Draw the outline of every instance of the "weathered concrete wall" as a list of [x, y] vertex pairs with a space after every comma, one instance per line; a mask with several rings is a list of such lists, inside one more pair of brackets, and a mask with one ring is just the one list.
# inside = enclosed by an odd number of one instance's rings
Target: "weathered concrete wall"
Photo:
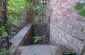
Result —
[[50, 34], [51, 37], [50, 38], [51, 43], [57, 44], [55, 43], [57, 43], [65, 45], [70, 46], [78, 53], [81, 53], [83, 51], [85, 40], [85, 17], [82, 17], [77, 14], [78, 10], [77, 12], [74, 8], [75, 4], [76, 4], [80, 1], [78, 0], [50, 0], [49, 5], [50, 9], [52, 9], [51, 15], [50, 30], [51, 31]]
[[34, 36], [38, 35], [45, 36], [47, 37], [48, 33], [47, 32], [47, 24], [43, 23], [37, 23], [39, 24], [34, 24], [33, 27], [33, 32]]

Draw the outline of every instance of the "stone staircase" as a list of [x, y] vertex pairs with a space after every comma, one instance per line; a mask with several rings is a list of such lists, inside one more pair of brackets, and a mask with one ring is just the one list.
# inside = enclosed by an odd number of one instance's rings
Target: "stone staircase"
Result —
[[28, 41], [28, 43], [31, 42], [27, 40], [31, 40], [31, 35], [28, 35], [32, 33], [30, 33], [31, 29], [31, 25], [27, 25], [29, 26], [25, 26], [21, 31], [18, 32], [20, 33], [18, 33], [9, 41], [13, 44], [11, 45], [15, 45], [13, 46], [16, 47], [11, 50], [9, 50], [9, 52], [10, 54], [8, 55], [57, 55], [57, 51], [58, 47], [55, 45], [24, 45], [25, 42], [23, 41]]
[[57, 55], [57, 51], [58, 47], [55, 45], [32, 45], [30, 46], [22, 46], [18, 47], [18, 49], [19, 51], [16, 50], [16, 54], [14, 55], [20, 55], [18, 54], [23, 55]]
[[[52, 45], [54, 44], [48, 45], [30, 45], [31, 40], [30, 42], [32, 36], [31, 35], [31, 26], [33, 26], [29, 24], [29, 25], [24, 27], [24, 28], [19, 31], [20, 32], [16, 34], [10, 41], [15, 48], [14, 48], [10, 50], [9, 51], [10, 54], [8, 55], [62, 55], [62, 52], [64, 51], [62, 51], [65, 47], [63, 49], [62, 45], [60, 48], [60, 45]], [[66, 47], [65, 51], [67, 49]]]

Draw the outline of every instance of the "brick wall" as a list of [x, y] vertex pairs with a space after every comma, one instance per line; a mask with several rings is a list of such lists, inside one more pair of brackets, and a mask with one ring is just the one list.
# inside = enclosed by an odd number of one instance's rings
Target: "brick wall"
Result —
[[79, 1], [80, 0], [50, 0], [49, 3], [49, 8], [53, 10], [51, 11], [51, 15], [50, 19], [51, 17], [50, 28], [50, 39], [51, 43], [57, 44], [55, 43], [63, 44], [69, 46], [71, 46], [77, 53], [81, 53], [83, 51], [85, 40], [85, 17], [82, 17], [78, 15], [78, 11], [75, 10], [74, 7]]

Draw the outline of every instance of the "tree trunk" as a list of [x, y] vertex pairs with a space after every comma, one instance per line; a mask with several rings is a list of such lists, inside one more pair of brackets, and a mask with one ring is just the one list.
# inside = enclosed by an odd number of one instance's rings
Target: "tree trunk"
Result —
[[2, 11], [1, 9], [2, 14], [3, 18], [2, 16], [4, 23], [5, 24], [7, 24], [7, 19], [8, 21], [6, 14], [6, 0], [2, 0]]

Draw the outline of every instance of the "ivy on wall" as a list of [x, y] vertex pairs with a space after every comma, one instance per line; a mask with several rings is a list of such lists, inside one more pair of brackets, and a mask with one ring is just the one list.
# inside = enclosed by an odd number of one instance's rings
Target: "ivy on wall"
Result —
[[77, 5], [76, 3], [75, 9], [79, 11], [78, 14], [81, 16], [85, 17], [85, 3], [78, 3]]

